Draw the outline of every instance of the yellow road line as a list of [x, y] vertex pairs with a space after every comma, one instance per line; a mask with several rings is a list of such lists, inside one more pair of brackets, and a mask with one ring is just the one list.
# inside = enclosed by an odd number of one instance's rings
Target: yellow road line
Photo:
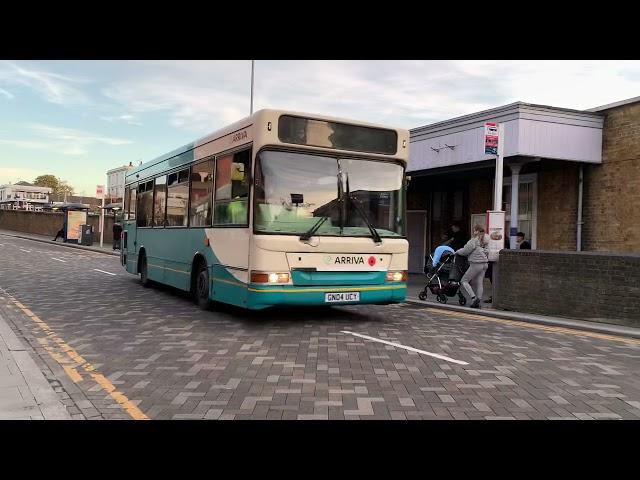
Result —
[[629, 338], [570, 328], [562, 327], [558, 327], [512, 320], [503, 319], [492, 317], [430, 308], [425, 308], [424, 311], [436, 314], [443, 315], [472, 320], [482, 321], [486, 321], [508, 325], [534, 329], [556, 333], [561, 333], [565, 334], [617, 341], [634, 345], [640, 345], [640, 339]]
[[[54, 351], [48, 344], [47, 339], [38, 339], [53, 359], [57, 361], [63, 368], [72, 381], [77, 383], [83, 380], [82, 376], [77, 369], [81, 368], [88, 373], [102, 388], [107, 393], [135, 420], [148, 420], [149, 418], [130, 400], [121, 392], [117, 391], [114, 385], [103, 375], [97, 372], [94, 366], [89, 363], [52, 330], [49, 326], [30, 310], [5, 291], [10, 301], [33, 320], [40, 329], [64, 351], [68, 359]], [[76, 366], [69, 366], [69, 358]]]

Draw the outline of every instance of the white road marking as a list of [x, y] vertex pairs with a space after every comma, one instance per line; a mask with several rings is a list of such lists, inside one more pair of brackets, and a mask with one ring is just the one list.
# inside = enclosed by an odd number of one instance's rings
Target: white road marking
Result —
[[463, 361], [457, 360], [446, 356], [433, 353], [418, 349], [412, 347], [399, 344], [357, 333], [348, 331], [341, 331], [341, 333], [352, 335], [358, 337], [372, 341], [381, 343], [404, 349], [418, 353], [430, 356], [447, 361], [458, 364], [463, 365], [468, 365], [468, 363]]
[[31, 253], [31, 250], [28, 250], [20, 248], [20, 250], [24, 252]]
[[51, 258], [51, 259], [61, 262], [66, 263], [66, 261], [58, 258], [52, 257]]
[[117, 274], [108, 272], [98, 269], [93, 269], [93, 270], [103, 273], [114, 276], [118, 275]]

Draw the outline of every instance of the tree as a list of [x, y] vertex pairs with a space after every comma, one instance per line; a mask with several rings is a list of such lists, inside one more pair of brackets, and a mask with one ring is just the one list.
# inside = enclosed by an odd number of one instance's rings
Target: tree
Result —
[[36, 186], [47, 187], [52, 188], [53, 192], [56, 193], [56, 191], [59, 187], [60, 182], [58, 178], [53, 175], [46, 174], [48, 175], [41, 175], [36, 178], [33, 183]]
[[59, 178], [53, 175], [48, 174], [39, 176], [35, 179], [33, 183], [35, 186], [39, 186], [52, 188], [52, 194], [59, 197], [65, 197], [65, 195], [69, 196], [74, 194], [74, 189], [65, 181], [60, 180]]

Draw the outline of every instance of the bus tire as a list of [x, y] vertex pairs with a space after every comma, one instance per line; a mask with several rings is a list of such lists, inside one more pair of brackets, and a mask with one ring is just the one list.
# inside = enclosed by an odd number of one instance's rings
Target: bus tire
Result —
[[195, 301], [202, 310], [210, 310], [212, 306], [212, 302], [210, 298], [210, 287], [209, 272], [205, 262], [198, 263], [198, 268], [195, 280]]
[[140, 260], [140, 280], [143, 287], [147, 288], [151, 286], [151, 280], [149, 280], [148, 275], [148, 268], [146, 254], [143, 254]]

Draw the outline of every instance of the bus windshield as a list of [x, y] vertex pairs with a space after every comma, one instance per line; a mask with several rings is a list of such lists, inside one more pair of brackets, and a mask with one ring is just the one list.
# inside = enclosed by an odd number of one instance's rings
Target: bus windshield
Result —
[[256, 165], [254, 223], [256, 233], [296, 234], [304, 236], [305, 232], [313, 231], [313, 235], [338, 236], [371, 236], [374, 231], [381, 237], [399, 237], [404, 235], [403, 180], [404, 168], [397, 162], [347, 158], [295, 152], [272, 151], [266, 150], [259, 153]]

